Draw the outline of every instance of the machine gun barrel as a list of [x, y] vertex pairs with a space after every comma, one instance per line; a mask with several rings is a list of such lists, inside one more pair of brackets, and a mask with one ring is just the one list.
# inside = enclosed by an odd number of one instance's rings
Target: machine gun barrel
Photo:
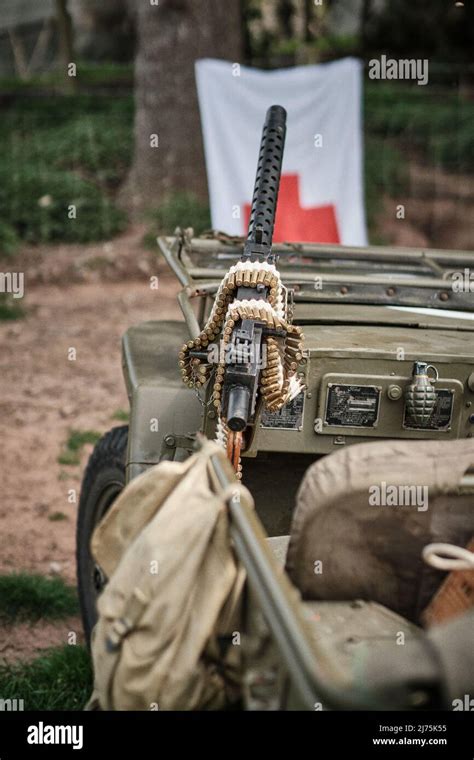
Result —
[[286, 131], [286, 111], [282, 106], [274, 105], [268, 109], [263, 128], [261, 141], [248, 230], [247, 240], [244, 247], [243, 260], [251, 258], [255, 256], [260, 259], [267, 259], [271, 254], [271, 249], [281, 172]]

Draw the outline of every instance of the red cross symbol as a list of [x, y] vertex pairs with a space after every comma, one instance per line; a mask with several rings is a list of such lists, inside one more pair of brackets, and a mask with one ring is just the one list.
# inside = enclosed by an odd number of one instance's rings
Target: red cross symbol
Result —
[[[340, 239], [334, 205], [332, 204], [305, 209], [300, 206], [299, 185], [299, 177], [295, 174], [288, 174], [281, 177], [273, 241], [278, 242], [290, 241], [303, 242], [340, 243]], [[247, 229], [251, 208], [251, 204], [244, 204], [245, 229]]]

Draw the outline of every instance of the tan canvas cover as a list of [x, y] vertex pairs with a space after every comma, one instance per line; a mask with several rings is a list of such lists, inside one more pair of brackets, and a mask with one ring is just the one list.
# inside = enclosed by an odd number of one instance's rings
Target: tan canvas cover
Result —
[[[474, 463], [474, 439], [444, 442], [434, 441], [385, 441], [354, 445], [322, 459], [309, 468], [299, 489], [287, 557], [287, 571], [306, 599], [345, 600], [360, 598], [375, 601], [418, 623], [422, 611], [446, 574], [428, 567], [422, 560], [422, 548], [430, 542], [443, 542], [466, 546], [474, 532], [474, 493], [460, 493], [459, 486], [463, 475]], [[370, 488], [383, 485], [426, 488], [417, 494], [428, 496], [427, 504], [387, 505], [369, 503]]]
[[[99, 619], [94, 632], [92, 650], [95, 675], [95, 698], [102, 709], [127, 710], [219, 708], [223, 706], [238, 693], [237, 670], [239, 646], [229, 645], [227, 658], [217, 657], [218, 635], [228, 636], [238, 629], [239, 601], [244, 575], [236, 560], [231, 544], [225, 495], [215, 484], [209, 465], [210, 455], [218, 455], [224, 467], [230, 466], [221, 448], [208, 441], [199, 453], [182, 463], [163, 462], [129, 483], [96, 530], [92, 540], [92, 553], [110, 579], [98, 601]], [[249, 492], [235, 481], [232, 490], [238, 489], [241, 500], [252, 501]]]

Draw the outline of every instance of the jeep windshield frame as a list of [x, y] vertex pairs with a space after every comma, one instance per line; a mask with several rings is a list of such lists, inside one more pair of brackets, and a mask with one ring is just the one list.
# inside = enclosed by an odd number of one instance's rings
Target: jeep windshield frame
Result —
[[[474, 252], [456, 250], [426, 249], [373, 246], [361, 247], [308, 243], [279, 243], [273, 245], [273, 250], [278, 256], [278, 268], [284, 285], [294, 292], [292, 296], [296, 303], [338, 303], [411, 307], [453, 311], [474, 312]], [[189, 300], [200, 296], [203, 301], [213, 297], [226, 271], [240, 259], [244, 242], [243, 238], [232, 238], [220, 233], [198, 238], [189, 237], [187, 233], [177, 230], [174, 237], [158, 237], [157, 242], [161, 252], [183, 287], [178, 299], [191, 331], [197, 334], [200, 329]]]

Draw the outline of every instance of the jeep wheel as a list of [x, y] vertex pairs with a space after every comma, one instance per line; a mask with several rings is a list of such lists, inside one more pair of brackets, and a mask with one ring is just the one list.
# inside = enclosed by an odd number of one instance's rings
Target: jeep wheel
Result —
[[112, 429], [101, 438], [96, 445], [87, 465], [82, 482], [76, 533], [76, 555], [79, 602], [86, 641], [89, 647], [91, 634], [97, 619], [96, 601], [105, 584], [105, 579], [100, 568], [95, 564], [90, 551], [90, 540], [95, 527], [103, 517], [125, 486], [125, 469], [128, 434], [128, 426], [120, 426]]

